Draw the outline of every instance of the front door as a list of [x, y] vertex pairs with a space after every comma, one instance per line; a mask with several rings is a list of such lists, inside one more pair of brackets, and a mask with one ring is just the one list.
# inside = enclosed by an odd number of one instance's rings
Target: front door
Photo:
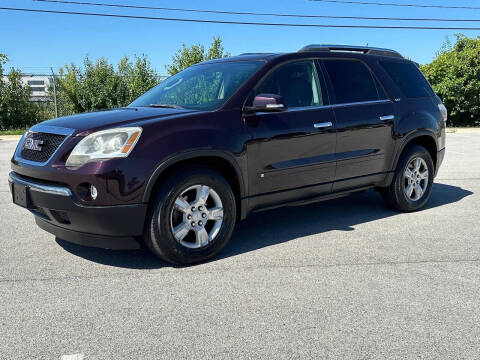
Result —
[[252, 140], [247, 143], [248, 170], [249, 174], [250, 204], [267, 206], [278, 203], [330, 193], [335, 172], [335, 154], [336, 138], [334, 114], [332, 108], [324, 106], [328, 104], [323, 78], [318, 76], [314, 60], [302, 60], [281, 65], [272, 71], [256, 88], [247, 103], [251, 102], [256, 94], [264, 93], [277, 94], [283, 97], [287, 110], [282, 112], [268, 113], [258, 113], [253, 116], [245, 117], [245, 123], [252, 136]]

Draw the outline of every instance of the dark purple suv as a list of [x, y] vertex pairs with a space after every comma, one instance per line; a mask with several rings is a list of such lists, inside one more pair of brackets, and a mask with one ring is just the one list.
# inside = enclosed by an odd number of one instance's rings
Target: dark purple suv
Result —
[[430, 196], [433, 180], [444, 157], [446, 110], [416, 65], [393, 50], [346, 46], [310, 45], [295, 53], [277, 54], [247, 54], [197, 64], [165, 80], [125, 108], [76, 115], [50, 120], [34, 126], [22, 137], [13, 156], [9, 181], [14, 202], [32, 212], [39, 227], [67, 241], [90, 246], [110, 248], [136, 248], [144, 244], [157, 256], [172, 263], [187, 264], [203, 261], [219, 253], [231, 236], [236, 222], [245, 218], [249, 212], [328, 199], [371, 188], [379, 190], [389, 205], [400, 211], [413, 211], [422, 207]]

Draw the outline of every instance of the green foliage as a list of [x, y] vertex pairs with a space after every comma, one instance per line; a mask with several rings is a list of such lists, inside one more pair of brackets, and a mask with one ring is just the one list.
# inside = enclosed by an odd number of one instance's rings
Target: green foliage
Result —
[[463, 35], [456, 35], [456, 43], [453, 45], [447, 40], [438, 53], [436, 59], [429, 64], [424, 65], [421, 69], [433, 87], [435, 91], [442, 99], [449, 112], [448, 126], [480, 126], [480, 36], [477, 39], [469, 38]]
[[224, 51], [224, 48], [220, 37], [215, 37], [212, 42], [210, 48], [206, 51], [203, 45], [197, 44], [187, 47], [184, 43], [182, 46], [172, 58], [172, 63], [166, 66], [167, 71], [171, 76], [194, 64], [204, 61], [230, 56], [230, 54]]
[[122, 89], [125, 90], [125, 100], [127, 104], [131, 103], [132, 101], [140, 96], [158, 83], [159, 76], [151, 66], [151, 63], [147, 60], [146, 55], [142, 54], [141, 56], [134, 56], [134, 63], [130, 62], [128, 57], [124, 57], [120, 62], [118, 66], [118, 73], [122, 81]]
[[4, 76], [3, 75], [3, 69], [4, 65], [8, 62], [8, 58], [7, 55], [0, 53], [0, 75]]
[[0, 130], [0, 135], [23, 135], [26, 130], [24, 129], [12, 129], [8, 130]]
[[74, 64], [68, 65], [60, 70], [60, 76], [57, 80], [57, 98], [60, 103], [64, 104], [60, 112], [62, 115], [74, 113], [106, 109], [125, 106], [132, 102], [133, 100], [158, 83], [158, 75], [152, 68], [145, 55], [134, 56], [134, 62], [130, 61], [128, 57], [124, 57], [118, 65], [116, 70], [104, 57], [93, 63], [87, 56], [81, 68]]
[[8, 60], [6, 55], [0, 53], [0, 130], [16, 128], [25, 128], [39, 121], [39, 114], [38, 107], [29, 100], [31, 91], [29, 86], [22, 83], [21, 78], [21, 73], [17, 70], [12, 68], [5, 78], [4, 71], [4, 67]]
[[[131, 58], [125, 56], [116, 67], [108, 62], [105, 58], [101, 58], [94, 62], [86, 57], [81, 67], [75, 64], [67, 65], [59, 70], [60, 76], [56, 77], [58, 110], [59, 116], [63, 116], [81, 112], [92, 111], [125, 106], [154, 86], [159, 82], [159, 75], [152, 67], [146, 56], [144, 54]], [[52, 101], [37, 103], [29, 101], [31, 91], [28, 85], [22, 84], [20, 71], [13, 69], [5, 76], [4, 69], [8, 59], [6, 55], [0, 53], [0, 131], [10, 129], [19, 129], [26, 128], [40, 121], [52, 118], [56, 115], [53, 100], [53, 86], [48, 90], [52, 96]], [[170, 75], [198, 62], [228, 56], [224, 51], [221, 39], [216, 37], [207, 52], [202, 45], [195, 45], [189, 48], [184, 45], [174, 57], [173, 64], [168, 67]]]

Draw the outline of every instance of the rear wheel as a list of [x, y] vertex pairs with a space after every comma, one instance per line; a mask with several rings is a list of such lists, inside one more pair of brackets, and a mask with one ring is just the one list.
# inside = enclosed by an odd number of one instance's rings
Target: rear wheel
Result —
[[434, 167], [430, 153], [423, 147], [419, 145], [412, 145], [405, 149], [401, 156], [396, 169], [393, 181], [389, 187], [385, 188], [382, 194], [387, 204], [391, 207], [396, 210], [407, 212], [416, 211], [423, 207], [430, 197], [433, 183]]
[[236, 208], [235, 197], [229, 184], [221, 175], [211, 169], [202, 167], [179, 170], [169, 176], [157, 193], [151, 205], [144, 238], [146, 244], [153, 254], [169, 262], [177, 264], [190, 264], [204, 261], [216, 255], [224, 248], [232, 234], [236, 217]]

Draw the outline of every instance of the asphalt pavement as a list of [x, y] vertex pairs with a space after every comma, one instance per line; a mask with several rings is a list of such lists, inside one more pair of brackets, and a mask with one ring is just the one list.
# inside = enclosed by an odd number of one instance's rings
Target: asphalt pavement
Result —
[[0, 258], [0, 359], [196, 359], [213, 358], [236, 359], [374, 359], [379, 358], [480, 359], [480, 133], [452, 133], [447, 135], [447, 156], [434, 184], [432, 197], [424, 210], [410, 214], [397, 213], [386, 208], [378, 194], [370, 191], [344, 198], [306, 206], [285, 208], [254, 214], [239, 224], [230, 243], [219, 258], [205, 264], [183, 268], [168, 266], [143, 251], [113, 251], [88, 248], [69, 244], [37, 228], [32, 215], [12, 204], [7, 181], [15, 141], [0, 141]]

